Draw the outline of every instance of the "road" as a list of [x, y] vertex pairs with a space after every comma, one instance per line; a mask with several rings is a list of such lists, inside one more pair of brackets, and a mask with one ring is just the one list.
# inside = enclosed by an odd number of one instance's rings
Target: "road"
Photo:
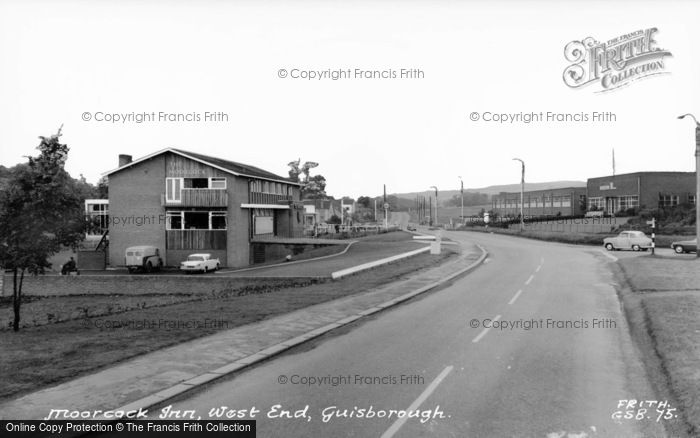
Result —
[[[205, 419], [210, 408], [225, 406], [235, 409], [258, 409], [258, 436], [307, 437], [311, 436], [404, 437], [436, 436], [443, 437], [605, 437], [664, 436], [662, 425], [655, 417], [641, 420], [612, 420], [621, 399], [654, 399], [618, 303], [606, 263], [610, 262], [599, 250], [488, 234], [447, 232], [446, 237], [475, 241], [490, 250], [486, 264], [442, 289], [358, 323], [228, 379], [212, 385], [173, 403], [173, 409], [196, 409]], [[345, 412], [372, 407], [372, 411], [417, 410], [430, 418], [422, 422], [415, 418], [357, 418], [323, 417], [323, 413]], [[267, 418], [272, 406], [279, 405], [301, 416], [293, 419]], [[514, 329], [483, 328], [491, 322], [517, 324]], [[333, 379], [309, 386], [299, 382], [311, 377]], [[577, 328], [556, 328], [563, 323]]]

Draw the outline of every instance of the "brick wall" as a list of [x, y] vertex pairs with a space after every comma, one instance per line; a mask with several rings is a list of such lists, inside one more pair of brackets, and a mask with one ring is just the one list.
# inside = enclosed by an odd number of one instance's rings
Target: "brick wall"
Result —
[[165, 211], [161, 204], [161, 195], [165, 190], [165, 160], [163, 154], [137, 164], [127, 169], [109, 176], [109, 212], [110, 216], [109, 235], [109, 262], [111, 266], [123, 266], [127, 247], [139, 245], [151, 245], [159, 248], [165, 264], [169, 264], [165, 250]]

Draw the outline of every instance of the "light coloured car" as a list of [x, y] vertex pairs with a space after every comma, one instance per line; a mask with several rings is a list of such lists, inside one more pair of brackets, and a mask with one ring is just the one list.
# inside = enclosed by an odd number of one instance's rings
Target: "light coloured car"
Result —
[[697, 239], [692, 239], [694, 240], [680, 241], [672, 242], [671, 247], [676, 253], [681, 254], [691, 252], [697, 252]]
[[180, 270], [187, 273], [196, 272], [200, 272], [205, 273], [218, 270], [220, 267], [220, 262], [218, 258], [212, 258], [211, 254], [207, 253], [190, 254], [185, 261], [181, 262], [180, 266]]
[[159, 270], [163, 267], [163, 262], [160, 256], [159, 249], [154, 246], [149, 246], [144, 245], [140, 246], [135, 246], [127, 248], [125, 252], [125, 264], [129, 272], [144, 271], [148, 273]]
[[610, 251], [617, 250], [631, 250], [635, 251], [646, 250], [652, 247], [652, 240], [641, 231], [622, 231], [618, 236], [605, 238], [603, 242], [605, 248]]

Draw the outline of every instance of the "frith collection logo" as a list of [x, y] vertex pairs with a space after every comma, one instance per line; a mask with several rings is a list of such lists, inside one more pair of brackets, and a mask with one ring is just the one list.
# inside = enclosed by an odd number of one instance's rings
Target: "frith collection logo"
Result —
[[600, 42], [591, 37], [586, 38], [580, 41], [576, 40], [569, 43], [565, 46], [565, 54], [566, 60], [572, 63], [564, 70], [563, 79], [566, 85], [572, 88], [578, 88], [599, 82], [601, 89], [596, 92], [610, 91], [627, 85], [636, 80], [654, 75], [668, 73], [665, 69], [664, 57], [673, 55], [669, 51], [659, 48], [654, 38], [657, 28], [650, 28], [622, 35], [606, 42]]

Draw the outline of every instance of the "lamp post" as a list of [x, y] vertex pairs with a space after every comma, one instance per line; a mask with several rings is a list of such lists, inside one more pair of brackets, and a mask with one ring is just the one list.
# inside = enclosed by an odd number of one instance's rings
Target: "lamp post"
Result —
[[460, 187], [461, 197], [461, 221], [463, 225], [464, 223], [464, 200], [463, 195], [464, 187], [463, 180], [461, 176], [459, 176], [461, 188]]
[[521, 162], [521, 184], [520, 207], [520, 231], [522, 232], [524, 229], [524, 217], [523, 213], [524, 199], [524, 186], [525, 164], [523, 160], [518, 158], [513, 158], [513, 160]]
[[[696, 124], [695, 136], [696, 144], [695, 154], [696, 160], [696, 190], [695, 197], [696, 219], [696, 239], [700, 240], [700, 198], [699, 200], [700, 192], [700, 122], [691, 114], [686, 114], [678, 117], [678, 119], [682, 119], [686, 117], [692, 118]], [[700, 251], [696, 251], [696, 257], [700, 257]]]
[[430, 188], [435, 190], [435, 197], [436, 201], [435, 210], [435, 226], [438, 226], [439, 222], [438, 221], [438, 188], [435, 186], [431, 186]]

